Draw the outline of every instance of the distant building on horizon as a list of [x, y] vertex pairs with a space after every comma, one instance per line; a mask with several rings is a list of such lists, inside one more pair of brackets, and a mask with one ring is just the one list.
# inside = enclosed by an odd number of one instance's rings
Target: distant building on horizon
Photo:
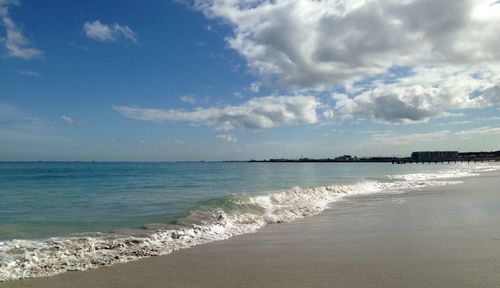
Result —
[[411, 155], [411, 159], [415, 161], [423, 162], [430, 161], [451, 161], [459, 159], [459, 152], [457, 151], [419, 151], [417, 152], [413, 152]]
[[335, 158], [334, 159], [334, 160], [339, 161], [353, 161], [357, 160], [357, 156], [353, 157], [350, 155], [341, 155], [343, 156], [339, 156]]

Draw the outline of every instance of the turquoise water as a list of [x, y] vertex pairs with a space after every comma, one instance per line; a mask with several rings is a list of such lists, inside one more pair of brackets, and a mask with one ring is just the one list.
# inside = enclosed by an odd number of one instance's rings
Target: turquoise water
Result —
[[295, 186], [304, 187], [313, 187], [337, 184], [354, 183], [366, 180], [388, 181], [387, 175], [429, 172], [453, 168], [453, 165], [397, 165], [377, 163], [224, 163], [217, 162], [199, 163], [58, 163], [35, 162], [31, 163], [0, 163], [0, 240], [43, 238], [53, 236], [63, 236], [94, 232], [114, 232], [132, 229], [142, 229], [156, 223], [173, 223], [193, 210], [203, 206], [223, 205], [217, 199], [232, 194], [252, 196], [287, 190]]

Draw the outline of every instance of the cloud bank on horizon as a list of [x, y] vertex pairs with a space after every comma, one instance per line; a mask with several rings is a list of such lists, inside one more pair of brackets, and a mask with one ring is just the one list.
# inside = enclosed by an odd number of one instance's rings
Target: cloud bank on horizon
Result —
[[[490, 0], [408, 0], [404, 1], [388, 0], [315, 1], [305, 0], [278, 0], [274, 1], [252, 0], [195, 0], [192, 6], [209, 18], [224, 23], [232, 29], [232, 35], [225, 37], [229, 47], [235, 50], [245, 59], [249, 69], [260, 78], [260, 82], [275, 91], [284, 91], [288, 94], [312, 95], [327, 94], [331, 98], [326, 101], [309, 95], [312, 105], [295, 121], [281, 121], [281, 124], [314, 123], [324, 120], [370, 119], [381, 123], [417, 123], [445, 115], [451, 110], [476, 109], [500, 105], [500, 36], [500, 4]], [[209, 125], [218, 127], [227, 122], [231, 128], [266, 128], [278, 126], [274, 120], [259, 122], [236, 120], [255, 116], [253, 109], [241, 110], [237, 117], [226, 115], [215, 119], [205, 115], [209, 111], [219, 113], [233, 108], [213, 108], [190, 111], [120, 107], [114, 109], [126, 116], [142, 120], [185, 121], [197, 124], [204, 121]], [[266, 98], [255, 98], [252, 103], [267, 106]], [[272, 105], [283, 105], [278, 110], [286, 111], [287, 101]], [[330, 108], [324, 108], [331, 101]]]

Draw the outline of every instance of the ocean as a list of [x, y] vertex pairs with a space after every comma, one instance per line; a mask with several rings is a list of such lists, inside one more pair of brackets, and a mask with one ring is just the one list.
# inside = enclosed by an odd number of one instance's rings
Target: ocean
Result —
[[495, 170], [497, 166], [486, 164], [417, 164], [395, 165], [387, 163], [277, 163], [209, 162], [146, 163], [30, 162], [2, 162], [0, 166], [0, 281], [32, 277], [41, 277], [74, 270], [84, 270], [110, 264], [130, 261], [153, 255], [161, 255], [200, 244], [227, 239], [233, 236], [254, 232], [266, 225], [292, 221], [296, 219], [321, 213], [329, 204], [346, 196], [374, 193], [403, 193], [424, 187], [457, 184], [461, 177], [473, 176], [484, 171]]

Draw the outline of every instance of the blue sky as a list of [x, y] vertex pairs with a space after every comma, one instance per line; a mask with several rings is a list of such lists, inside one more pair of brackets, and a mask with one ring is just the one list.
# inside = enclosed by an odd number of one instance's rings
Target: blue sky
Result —
[[0, 0], [0, 160], [99, 160], [106, 161], [239, 160], [278, 157], [332, 157], [348, 153], [358, 155], [406, 155], [415, 150], [438, 149], [463, 150], [498, 150], [500, 141], [500, 41], [497, 36], [500, 26], [500, 6], [492, 1], [437, 1], [415, 0], [403, 5], [395, 1], [287, 1], [240, 1], [234, 0], [192, 1], [52, 1]]

